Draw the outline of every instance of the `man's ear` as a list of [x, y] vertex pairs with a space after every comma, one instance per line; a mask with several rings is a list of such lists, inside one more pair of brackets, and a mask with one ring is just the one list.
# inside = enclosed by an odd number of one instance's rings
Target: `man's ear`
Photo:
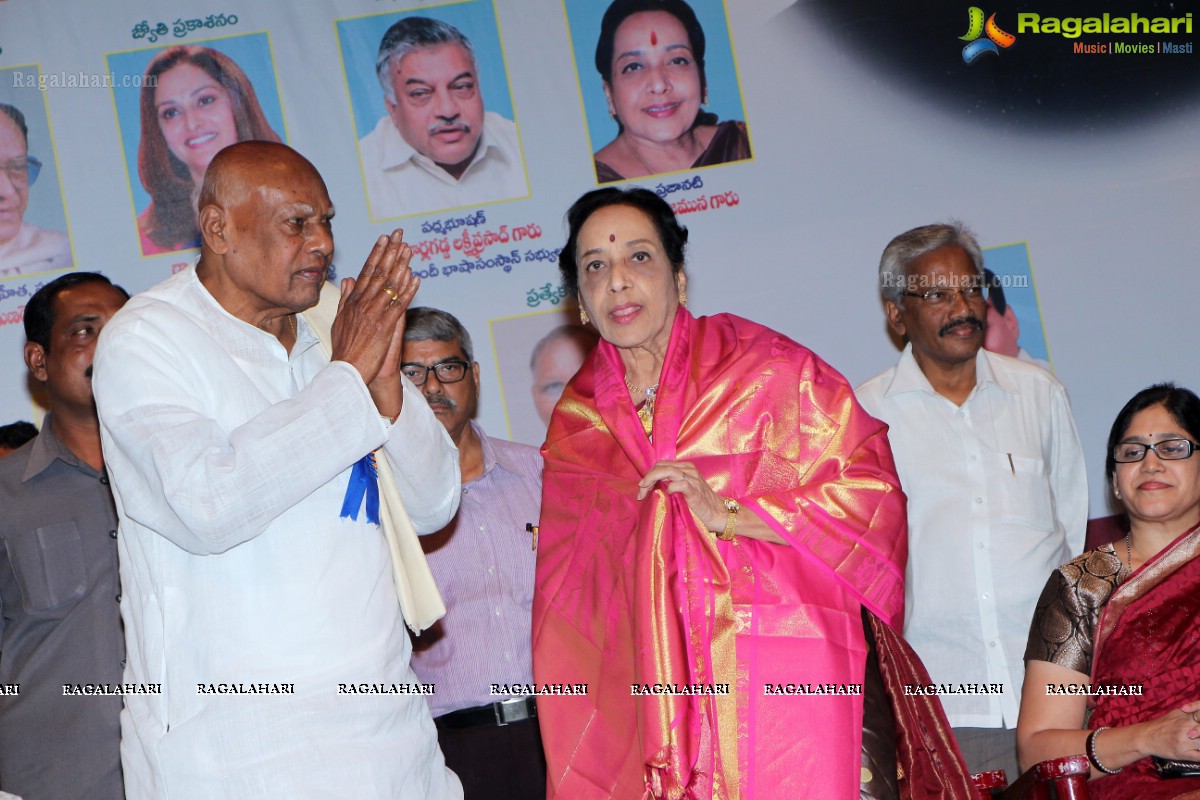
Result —
[[227, 226], [226, 214], [224, 210], [215, 204], [209, 204], [200, 209], [198, 221], [202, 239], [207, 248], [217, 254], [223, 255], [229, 251], [230, 246], [225, 237]]
[[24, 360], [30, 372], [37, 381], [44, 383], [48, 380], [46, 361], [46, 353], [45, 349], [41, 344], [34, 342], [27, 342], [24, 347]]
[[902, 317], [902, 311], [899, 305], [893, 301], [887, 299], [884, 303], [885, 314], [889, 327], [896, 335], [902, 339], [906, 337], [906, 326]]
[[388, 115], [398, 132], [402, 121], [400, 118], [399, 105], [401, 101], [398, 96], [396, 101], [391, 100], [385, 93], [383, 98]]
[[1004, 316], [1005, 322], [1009, 325], [1014, 342], [1019, 342], [1020, 332], [1019, 321], [1016, 316], [1012, 306], [1008, 304]]

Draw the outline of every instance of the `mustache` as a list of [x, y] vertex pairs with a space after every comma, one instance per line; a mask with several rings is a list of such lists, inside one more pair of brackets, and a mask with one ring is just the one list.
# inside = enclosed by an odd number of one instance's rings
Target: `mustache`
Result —
[[431, 407], [441, 405], [452, 411], [457, 410], [458, 406], [457, 402], [450, 398], [443, 395], [431, 395], [427, 397], [427, 402]]
[[983, 330], [984, 325], [982, 320], [973, 315], [965, 315], [951, 320], [939, 329], [939, 336], [945, 336], [954, 328], [964, 324], [973, 326], [976, 330]]
[[449, 128], [454, 128], [461, 129], [464, 133], [469, 134], [473, 131], [471, 125], [456, 118], [452, 119], [441, 118], [436, 122], [428, 127], [428, 133], [432, 135]]

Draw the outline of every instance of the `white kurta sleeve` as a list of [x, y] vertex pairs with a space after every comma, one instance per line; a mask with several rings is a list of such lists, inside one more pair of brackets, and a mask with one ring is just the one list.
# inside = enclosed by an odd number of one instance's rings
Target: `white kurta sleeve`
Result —
[[125, 515], [191, 553], [221, 553], [260, 534], [275, 519], [383, 442], [385, 435], [373, 402], [359, 374], [347, 363], [329, 363], [291, 397], [273, 402], [213, 343], [184, 335], [172, 338], [156, 326], [126, 326], [117, 330], [106, 329], [96, 353], [94, 387], [107, 465]]
[[1051, 396], [1051, 437], [1054, 449], [1050, 461], [1050, 482], [1057, 522], [1065, 532], [1070, 555], [1075, 556], [1083, 552], [1086, 532], [1088, 509], [1088, 492], [1084, 456], [1065, 391], [1061, 386], [1054, 386]]
[[436, 532], [447, 525], [457, 511], [461, 490], [459, 455], [446, 430], [431, 411], [425, 397], [404, 377], [404, 397], [401, 414], [390, 430], [384, 451], [393, 469], [397, 486], [414, 528], [421, 534]]

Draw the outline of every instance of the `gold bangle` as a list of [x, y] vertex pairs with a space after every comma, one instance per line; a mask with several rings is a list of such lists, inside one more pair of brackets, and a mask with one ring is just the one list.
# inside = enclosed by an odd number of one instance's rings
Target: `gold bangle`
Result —
[[737, 501], [730, 498], [725, 498], [722, 501], [728, 513], [726, 519], [726, 524], [724, 530], [715, 534], [717, 539], [724, 541], [731, 541], [734, 539], [737, 522], [737, 515], [740, 510], [740, 505]]

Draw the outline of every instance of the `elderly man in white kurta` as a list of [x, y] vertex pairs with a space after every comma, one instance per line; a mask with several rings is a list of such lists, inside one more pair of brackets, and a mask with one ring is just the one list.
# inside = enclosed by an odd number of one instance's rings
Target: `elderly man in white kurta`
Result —
[[[459, 782], [444, 765], [425, 699], [409, 666], [410, 644], [402, 624], [429, 626], [441, 608], [424, 563], [414, 560], [404, 500], [413, 527], [426, 533], [442, 527], [457, 510], [459, 479], [457, 453], [422, 398], [398, 373], [405, 311], [417, 288], [399, 232], [378, 241], [357, 281], [343, 280], [340, 303], [318, 305], [332, 255], [332, 204], [313, 165], [284, 145], [247, 141], [223, 150], [210, 166], [200, 198], [201, 260], [141, 295], [111, 321], [97, 351], [94, 380], [104, 446], [120, 518], [119, 542], [128, 656], [125, 683], [159, 685], [162, 693], [128, 696], [122, 719], [122, 755], [128, 798], [405, 798], [435, 800], [462, 798]], [[346, 687], [374, 687], [372, 695], [346, 694]]]

